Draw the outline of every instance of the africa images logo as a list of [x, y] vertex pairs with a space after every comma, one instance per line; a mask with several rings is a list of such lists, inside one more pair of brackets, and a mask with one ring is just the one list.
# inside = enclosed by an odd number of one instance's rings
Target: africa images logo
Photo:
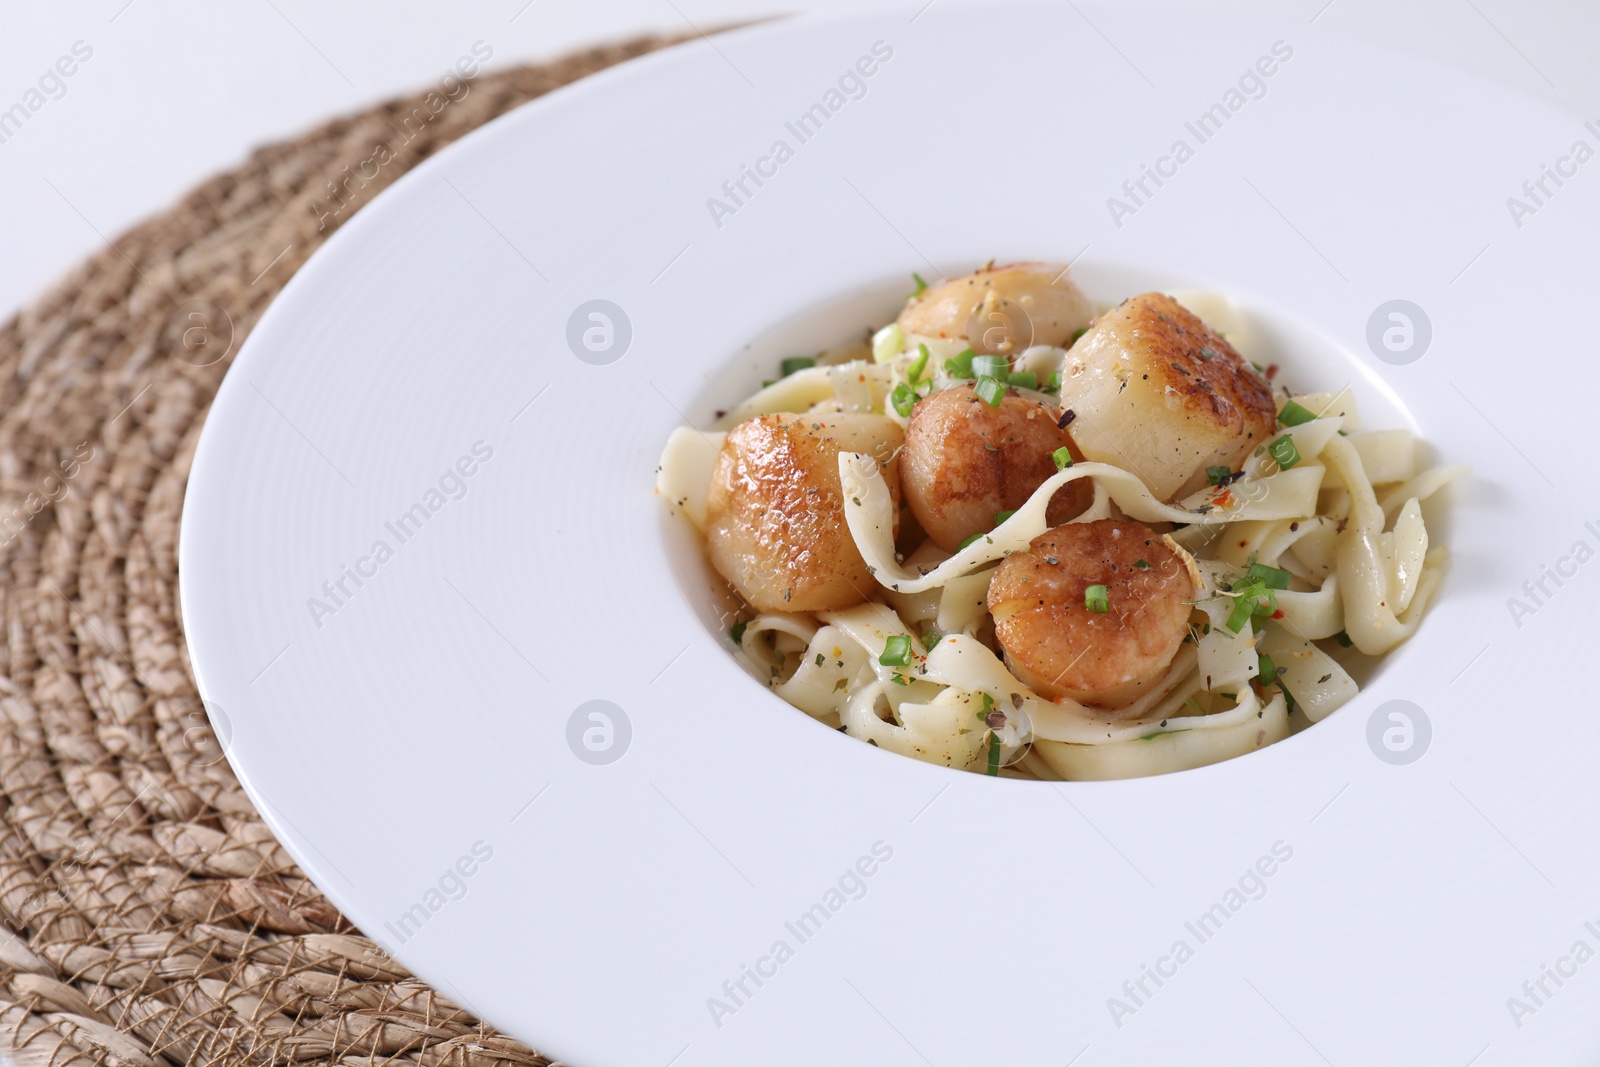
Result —
[[1199, 148], [1217, 136], [1228, 122], [1251, 102], [1264, 98], [1269, 90], [1268, 82], [1294, 55], [1294, 48], [1284, 40], [1278, 40], [1222, 94], [1221, 98], [1184, 124], [1185, 134], [1174, 141], [1168, 152], [1157, 158], [1154, 164], [1142, 164], [1139, 175], [1124, 182], [1121, 189], [1123, 195], [1108, 197], [1106, 204], [1111, 219], [1118, 229], [1122, 228], [1126, 218], [1136, 215], [1170, 179], [1176, 178], [1181, 167], [1195, 157]]

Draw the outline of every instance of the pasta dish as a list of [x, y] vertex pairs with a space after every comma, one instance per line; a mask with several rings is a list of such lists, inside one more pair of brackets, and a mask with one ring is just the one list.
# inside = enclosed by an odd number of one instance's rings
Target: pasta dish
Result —
[[1411, 431], [1365, 427], [1350, 392], [1291, 394], [1275, 366], [1249, 362], [1250, 320], [1217, 294], [1143, 292], [1110, 307], [1095, 305], [1060, 264], [988, 265], [969, 275], [915, 288], [894, 323], [819, 354], [784, 360], [775, 379], [721, 416], [711, 432], [679, 427], [665, 445], [657, 492], [694, 527], [730, 598], [728, 648], [748, 670], [792, 706], [857, 739], [917, 759], [991, 775], [1056, 780], [1127, 778], [1192, 768], [1251, 752], [1321, 720], [1354, 697], [1366, 669], [1414, 633], [1441, 583], [1446, 550], [1431, 543], [1420, 505], [1464, 469], [1421, 467]]

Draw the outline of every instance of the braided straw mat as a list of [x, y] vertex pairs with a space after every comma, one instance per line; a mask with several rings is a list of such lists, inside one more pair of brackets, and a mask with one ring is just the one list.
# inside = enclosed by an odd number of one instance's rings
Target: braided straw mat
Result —
[[209, 733], [189, 669], [177, 602], [177, 539], [186, 479], [207, 408], [239, 343], [291, 274], [352, 211], [328, 217], [329, 193], [382, 143], [395, 155], [349, 204], [357, 208], [407, 169], [488, 120], [572, 80], [672, 42], [654, 37], [478, 78], [406, 142], [396, 131], [425, 97], [396, 101], [259, 151], [240, 168], [207, 181], [170, 211], [117, 238], [0, 330], [0, 814], [0, 1056], [25, 1066], [94, 1063], [163, 1067], [170, 1064], [383, 1063], [483, 1067], [548, 1064], [544, 1057], [485, 1026], [408, 973], [354, 929], [300, 872], [253, 809]]

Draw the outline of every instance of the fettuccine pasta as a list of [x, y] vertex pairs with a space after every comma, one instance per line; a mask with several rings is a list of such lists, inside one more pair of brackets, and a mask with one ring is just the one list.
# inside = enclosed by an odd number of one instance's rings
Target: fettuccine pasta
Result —
[[779, 378], [728, 411], [710, 431], [675, 430], [662, 455], [657, 492], [702, 535], [710, 561], [743, 607], [727, 631], [738, 661], [788, 703], [845, 734], [902, 755], [970, 771], [1049, 780], [1126, 778], [1188, 769], [1252, 752], [1326, 717], [1358, 694], [1357, 675], [1416, 631], [1442, 583], [1446, 550], [1431, 542], [1421, 504], [1463, 473], [1463, 467], [1420, 468], [1418, 442], [1408, 430], [1366, 428], [1350, 391], [1295, 395], [1275, 384], [1276, 369], [1246, 362], [1264, 348], [1249, 319], [1216, 293], [1140, 294], [1113, 308], [1096, 308], [1057, 264], [1015, 264], [924, 287], [869, 341], [786, 362]]

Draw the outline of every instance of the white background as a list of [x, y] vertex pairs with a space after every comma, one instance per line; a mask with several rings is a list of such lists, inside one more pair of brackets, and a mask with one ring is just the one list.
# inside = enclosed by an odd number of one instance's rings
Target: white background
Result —
[[[477, 39], [495, 48], [489, 71], [646, 30], [675, 32], [795, 11], [859, 8], [849, 0], [438, 0], [241, 0], [225, 5], [194, 0], [100, 0], [47, 4], [8, 0], [0, 41], [0, 112], [17, 102], [80, 39], [93, 49], [93, 57], [0, 150], [0, 313], [7, 316], [79, 259], [209, 175], [238, 163], [254, 146], [295, 135], [325, 120], [433, 81]], [[1202, 0], [1316, 24], [1431, 55], [1600, 118], [1600, 3], [1584, 0]]]

